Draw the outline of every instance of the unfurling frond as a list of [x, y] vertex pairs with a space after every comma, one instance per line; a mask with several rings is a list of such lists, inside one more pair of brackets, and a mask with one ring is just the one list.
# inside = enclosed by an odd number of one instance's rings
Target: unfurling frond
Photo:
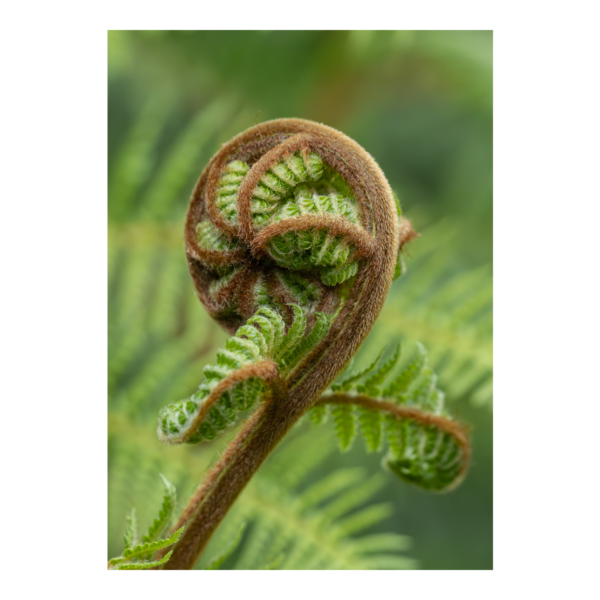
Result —
[[176, 496], [176, 488], [161, 474], [166, 491], [161, 509], [158, 516], [153, 522], [143, 539], [142, 543], [137, 543], [137, 524], [134, 508], [128, 518], [129, 524], [127, 531], [124, 537], [125, 547], [121, 556], [110, 559], [108, 565], [110, 570], [138, 570], [155, 568], [166, 563], [171, 556], [172, 551], [161, 557], [151, 560], [158, 551], [173, 545], [177, 543], [185, 527], [180, 528], [164, 539], [158, 539], [161, 533], [166, 529], [175, 506]]
[[354, 375], [347, 376], [342, 382], [331, 387], [332, 391], [323, 395], [311, 411], [317, 416], [311, 417], [314, 423], [319, 422], [326, 406], [332, 404], [335, 432], [342, 450], [348, 449], [357, 433], [356, 420], [360, 425], [360, 430], [369, 453], [381, 447], [383, 439], [387, 440], [388, 452], [384, 460], [384, 466], [405, 481], [433, 491], [450, 490], [461, 482], [468, 467], [470, 455], [469, 441], [463, 426], [446, 415], [444, 409], [444, 395], [436, 386], [436, 376], [426, 364], [426, 351], [419, 343], [415, 356], [378, 397], [370, 397], [365, 392], [378, 393], [378, 387], [391, 372], [399, 357], [399, 348], [392, 358], [376, 369], [380, 357], [366, 369]]
[[298, 305], [292, 305], [294, 319], [287, 332], [284, 320], [275, 309], [267, 307], [260, 308], [226, 343], [224, 349], [218, 351], [216, 364], [204, 367], [205, 379], [194, 394], [186, 399], [163, 407], [159, 414], [158, 437], [167, 444], [194, 443], [215, 439], [218, 433], [239, 422], [239, 414], [253, 408], [267, 393], [273, 380], [283, 377], [287, 371], [298, 363], [302, 356], [321, 341], [327, 333], [331, 324], [331, 317], [322, 313], [315, 313], [315, 322], [310, 333], [306, 336], [307, 318], [306, 311]]

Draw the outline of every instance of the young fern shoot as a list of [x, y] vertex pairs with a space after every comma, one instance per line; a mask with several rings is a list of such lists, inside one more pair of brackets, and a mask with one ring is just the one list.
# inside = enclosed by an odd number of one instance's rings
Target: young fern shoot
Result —
[[143, 537], [141, 541], [138, 540], [138, 531], [136, 514], [133, 508], [128, 518], [129, 525], [124, 537], [125, 548], [121, 556], [110, 559], [108, 565], [109, 570], [145, 570], [157, 568], [168, 562], [174, 550], [156, 556], [159, 551], [173, 546], [179, 539], [183, 531], [183, 526], [164, 538], [162, 536], [170, 524], [175, 508], [177, 495], [175, 487], [161, 474], [165, 490], [163, 502], [158, 516], [150, 526], [148, 531]]
[[317, 422], [331, 404], [337, 434], [343, 449], [350, 446], [359, 424], [369, 450], [379, 449], [385, 437], [389, 448], [386, 467], [404, 479], [432, 490], [448, 489], [464, 478], [469, 458], [469, 444], [463, 428], [447, 416], [432, 372], [425, 366], [424, 351], [384, 388], [384, 381], [391, 376], [400, 352], [380, 365], [378, 360], [365, 370], [331, 385], [367, 336], [382, 307], [393, 279], [403, 272], [401, 249], [416, 236], [376, 161], [354, 141], [330, 127], [298, 119], [279, 119], [249, 129], [222, 146], [201, 174], [193, 192], [185, 224], [186, 257], [196, 293], [210, 315], [233, 336], [217, 354], [216, 364], [207, 366], [199, 390], [186, 399], [164, 406], [158, 417], [158, 437], [167, 444], [196, 443], [213, 440], [221, 431], [242, 422], [239, 432], [203, 480], [173, 530], [185, 529], [169, 560], [159, 568], [191, 569], [236, 497], [290, 428], [308, 411]]

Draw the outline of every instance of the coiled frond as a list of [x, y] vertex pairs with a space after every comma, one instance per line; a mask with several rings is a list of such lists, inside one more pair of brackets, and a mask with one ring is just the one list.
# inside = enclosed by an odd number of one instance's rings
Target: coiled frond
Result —
[[[378, 288], [377, 302], [366, 302], [370, 315], [356, 324], [362, 334], [349, 336], [349, 344], [335, 344], [336, 351], [343, 353], [327, 366], [329, 380], [350, 356], [383, 300], [383, 290], [390, 282], [400, 245], [400, 209], [373, 161], [353, 142], [332, 129], [304, 121], [284, 120], [272, 123], [270, 138], [255, 137], [253, 129], [235, 138], [215, 155], [201, 176], [192, 195], [186, 223], [186, 248], [190, 270], [198, 295], [214, 319], [235, 335], [217, 355], [217, 365], [205, 367], [205, 380], [194, 395], [160, 410], [158, 436], [167, 444], [213, 440], [218, 432], [237, 422], [238, 414], [248, 410], [273, 390], [273, 385], [292, 387], [302, 380], [323, 387], [327, 382], [323, 377], [306, 379], [306, 370], [317, 361], [315, 352], [329, 333], [334, 319], [338, 319], [337, 336], [344, 324], [339, 311], [349, 311], [367, 289], [358, 281], [359, 265], [374, 261], [378, 269], [361, 275]], [[352, 162], [358, 171], [348, 168]]]

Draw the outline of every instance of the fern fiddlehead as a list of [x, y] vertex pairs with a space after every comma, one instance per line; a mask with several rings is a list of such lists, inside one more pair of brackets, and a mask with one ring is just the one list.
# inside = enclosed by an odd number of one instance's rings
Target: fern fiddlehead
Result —
[[[165, 407], [159, 414], [158, 437], [167, 444], [213, 440], [220, 431], [237, 422], [241, 413], [254, 409], [238, 434], [200, 486], [175, 527], [186, 529], [165, 569], [190, 568], [234, 500], [256, 470], [291, 426], [311, 408], [336, 403], [340, 421], [352, 424], [352, 404], [362, 405], [362, 424], [373, 449], [380, 444], [379, 411], [419, 429], [420, 469], [413, 466], [412, 445], [400, 443], [398, 435], [387, 435], [390, 447], [389, 468], [408, 480], [424, 482], [424, 487], [442, 490], [460, 477], [456, 470], [441, 476], [446, 464], [468, 464], [468, 453], [459, 442], [459, 450], [448, 450], [447, 462], [431, 460], [461, 437], [444, 429], [446, 417], [424, 418], [416, 407], [400, 409], [388, 402], [340, 392], [318, 397], [343, 369], [368, 334], [383, 305], [392, 280], [401, 272], [401, 247], [416, 235], [402, 213], [385, 177], [373, 158], [353, 140], [330, 127], [298, 119], [279, 119], [249, 129], [222, 146], [203, 171], [192, 194], [185, 225], [185, 242], [189, 270], [198, 296], [211, 316], [233, 335], [217, 356], [216, 364], [204, 368], [205, 379], [193, 396]], [[364, 384], [370, 391], [394, 365], [377, 370]], [[340, 433], [349, 445], [353, 433], [342, 423]]]

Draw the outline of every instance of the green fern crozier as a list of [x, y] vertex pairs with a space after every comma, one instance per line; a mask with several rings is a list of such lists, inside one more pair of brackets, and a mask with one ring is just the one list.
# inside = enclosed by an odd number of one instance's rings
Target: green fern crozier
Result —
[[[243, 422], [241, 429], [194, 494], [174, 529], [186, 528], [169, 561], [160, 567], [170, 569], [191, 568], [237, 496], [288, 430], [307, 412], [315, 424], [331, 413], [341, 449], [347, 450], [360, 430], [369, 452], [387, 448], [384, 464], [389, 471], [426, 489], [439, 491], [452, 488], [463, 478], [469, 462], [469, 444], [463, 428], [446, 414], [433, 372], [426, 365], [424, 348], [398, 375], [392, 374], [399, 358], [399, 347], [389, 360], [377, 361], [359, 373], [351, 373], [334, 383], [368, 334], [383, 305], [392, 280], [403, 272], [402, 247], [416, 236], [376, 162], [356, 142], [330, 127], [297, 119], [280, 119], [249, 129], [222, 146], [203, 171], [192, 194], [185, 226], [186, 256], [196, 292], [211, 317], [233, 335], [217, 354], [216, 363], [204, 368], [204, 378], [197, 392], [165, 407], [159, 413], [158, 436], [166, 444], [210, 442], [223, 430]], [[158, 550], [156, 561], [167, 552]]]

